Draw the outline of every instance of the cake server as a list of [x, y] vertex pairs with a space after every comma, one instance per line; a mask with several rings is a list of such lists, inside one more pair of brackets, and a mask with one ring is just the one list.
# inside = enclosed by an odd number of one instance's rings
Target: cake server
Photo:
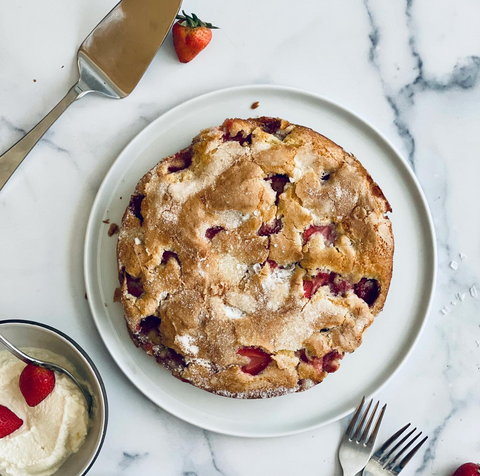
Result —
[[54, 122], [73, 102], [91, 92], [95, 92], [111, 98], [120, 99], [127, 97], [137, 85], [163, 42], [176, 17], [182, 0], [122, 0], [116, 5], [88, 36], [81, 45], [77, 53], [79, 80], [68, 92], [64, 98], [28, 133], [0, 157], [0, 191], [26, 156]]

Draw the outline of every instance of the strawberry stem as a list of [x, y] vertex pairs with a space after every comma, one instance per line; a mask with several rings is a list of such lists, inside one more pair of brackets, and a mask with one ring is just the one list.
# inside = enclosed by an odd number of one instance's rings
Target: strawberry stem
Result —
[[203, 27], [211, 29], [218, 29], [220, 28], [215, 26], [210, 23], [201, 21], [197, 15], [193, 13], [190, 15], [186, 14], [184, 10], [182, 10], [182, 15], [176, 15], [176, 19], [180, 21], [180, 25], [186, 27], [195, 28], [199, 27]]

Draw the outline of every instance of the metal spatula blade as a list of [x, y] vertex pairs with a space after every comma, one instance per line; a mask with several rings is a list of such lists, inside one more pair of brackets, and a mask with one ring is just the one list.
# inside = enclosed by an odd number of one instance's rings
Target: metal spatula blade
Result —
[[112, 9], [83, 42], [78, 51], [79, 80], [59, 103], [28, 133], [0, 157], [0, 191], [26, 156], [58, 117], [76, 100], [91, 92], [95, 92], [113, 98], [120, 99], [129, 95], [139, 82], [164, 40], [174, 21], [182, 0], [122, 0]]

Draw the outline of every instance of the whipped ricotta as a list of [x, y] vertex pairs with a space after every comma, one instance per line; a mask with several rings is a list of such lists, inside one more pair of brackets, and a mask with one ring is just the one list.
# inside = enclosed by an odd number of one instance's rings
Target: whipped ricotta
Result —
[[[0, 404], [7, 407], [23, 420], [23, 425], [16, 431], [0, 440], [0, 475], [5, 476], [49, 476], [55, 473], [67, 458], [73, 453], [77, 452], [85, 440], [89, 425], [87, 406], [82, 393], [70, 379], [64, 375], [55, 373], [56, 383], [53, 392], [36, 407], [28, 407], [19, 387], [19, 377], [25, 365], [7, 351], [1, 351], [0, 356]], [[44, 349], [24, 348], [26, 353], [39, 359], [54, 362], [72, 371], [72, 365], [64, 358]]]

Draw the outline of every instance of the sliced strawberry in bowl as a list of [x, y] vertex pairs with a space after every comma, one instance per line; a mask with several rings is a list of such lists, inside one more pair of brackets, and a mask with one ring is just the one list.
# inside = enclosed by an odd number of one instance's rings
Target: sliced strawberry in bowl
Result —
[[21, 373], [19, 381], [19, 386], [27, 404], [31, 407], [35, 407], [51, 394], [55, 386], [55, 375], [53, 371], [32, 364], [28, 364]]
[[13, 433], [23, 425], [23, 420], [18, 417], [15, 413], [5, 406], [0, 405], [0, 439], [5, 437]]
[[249, 363], [243, 366], [242, 367], [242, 371], [249, 374], [254, 376], [258, 374], [266, 368], [271, 361], [271, 356], [259, 348], [253, 347], [246, 347], [238, 350], [237, 353], [242, 356], [247, 357], [250, 359]]

